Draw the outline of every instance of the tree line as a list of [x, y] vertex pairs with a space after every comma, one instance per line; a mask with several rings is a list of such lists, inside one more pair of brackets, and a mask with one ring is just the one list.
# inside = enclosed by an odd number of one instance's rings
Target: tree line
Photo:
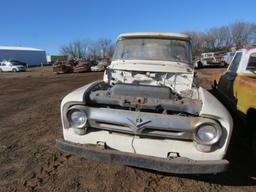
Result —
[[92, 58], [103, 57], [101, 58], [108, 57], [112, 57], [114, 50], [114, 44], [113, 44], [111, 39], [105, 38], [100, 38], [97, 40], [91, 40], [87, 39], [83, 40], [77, 40], [70, 42], [67, 44], [63, 45], [60, 49], [61, 54], [66, 55], [70, 58]]
[[[188, 31], [182, 32], [191, 36], [192, 42], [193, 54], [198, 55], [203, 52], [226, 51], [230, 51], [230, 47], [236, 47], [237, 49], [249, 44], [256, 44], [256, 23], [243, 22], [239, 21], [231, 24], [218, 27], [212, 28], [205, 32], [192, 31]], [[97, 40], [79, 40], [73, 41], [61, 47], [60, 52], [65, 55], [69, 56], [71, 58], [86, 58], [91, 57], [95, 58], [100, 57], [112, 57], [114, 50], [114, 45], [111, 39], [107, 38], [100, 38]]]
[[230, 51], [231, 47], [236, 47], [237, 49], [241, 48], [246, 45], [251, 44], [256, 44], [256, 23], [242, 22], [238, 22], [232, 23], [232, 24], [214, 28], [212, 28], [205, 32], [189, 31], [183, 32], [191, 37], [192, 41], [192, 46], [194, 55], [198, 55], [203, 52], [220, 51]]

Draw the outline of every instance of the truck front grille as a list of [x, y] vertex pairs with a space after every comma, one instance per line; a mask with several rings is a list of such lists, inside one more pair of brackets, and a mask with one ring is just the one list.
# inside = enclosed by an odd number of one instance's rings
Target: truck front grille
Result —
[[190, 117], [174, 115], [154, 114], [150, 113], [131, 111], [113, 109], [99, 108], [89, 108], [87, 113], [88, 117], [89, 126], [88, 131], [92, 128], [100, 130], [106, 130], [112, 132], [116, 132], [128, 134], [133, 135], [137, 135], [141, 137], [152, 137], [172, 139], [193, 140], [192, 122], [192, 118]]

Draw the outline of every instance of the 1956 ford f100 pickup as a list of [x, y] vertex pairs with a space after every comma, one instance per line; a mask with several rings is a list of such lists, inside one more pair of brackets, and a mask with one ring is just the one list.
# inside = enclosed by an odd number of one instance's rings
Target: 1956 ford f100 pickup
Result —
[[119, 36], [112, 61], [105, 71], [103, 80], [91, 83], [72, 92], [63, 98], [61, 105], [61, 116], [64, 139], [57, 139], [57, 146], [60, 150], [94, 160], [100, 160], [119, 163], [126, 165], [172, 173], [193, 174], [219, 173], [226, 170], [229, 163], [225, 158], [232, 131], [232, 119], [229, 113], [219, 101], [205, 89], [196, 86], [194, 82], [194, 70], [192, 62], [190, 37], [182, 34], [164, 33], [126, 33]]

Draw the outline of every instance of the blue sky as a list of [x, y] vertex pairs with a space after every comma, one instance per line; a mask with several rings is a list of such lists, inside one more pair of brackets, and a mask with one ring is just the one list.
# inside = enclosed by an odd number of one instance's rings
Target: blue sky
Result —
[[0, 45], [22, 46], [26, 46], [44, 49], [50, 54], [58, 54], [61, 45], [77, 39], [96, 39], [102, 37], [106, 37], [110, 38], [114, 41], [117, 35], [123, 32], [144, 31], [175, 32], [180, 32], [190, 30], [201, 31], [205, 31], [210, 28], [225, 25], [237, 21], [256, 22], [256, 0], [243, 0], [245, 1], [223, 0], [164, 0], [2, 0], [0, 5], [0, 21], [1, 25], [0, 30]]

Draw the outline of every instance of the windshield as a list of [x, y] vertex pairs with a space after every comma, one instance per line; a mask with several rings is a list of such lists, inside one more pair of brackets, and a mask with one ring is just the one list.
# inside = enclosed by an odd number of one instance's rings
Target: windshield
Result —
[[255, 71], [256, 69], [256, 53], [254, 53], [250, 55], [249, 61], [247, 66], [247, 70], [250, 70]]
[[152, 60], [171, 61], [187, 63], [191, 63], [191, 55], [190, 42], [188, 41], [179, 40], [165, 39], [124, 39], [126, 40], [121, 40], [117, 42], [117, 44], [114, 55], [113, 60], [117, 60], [121, 59], [126, 60]]
[[11, 65], [18, 66], [23, 64], [16, 62], [10, 62], [13, 64]]

